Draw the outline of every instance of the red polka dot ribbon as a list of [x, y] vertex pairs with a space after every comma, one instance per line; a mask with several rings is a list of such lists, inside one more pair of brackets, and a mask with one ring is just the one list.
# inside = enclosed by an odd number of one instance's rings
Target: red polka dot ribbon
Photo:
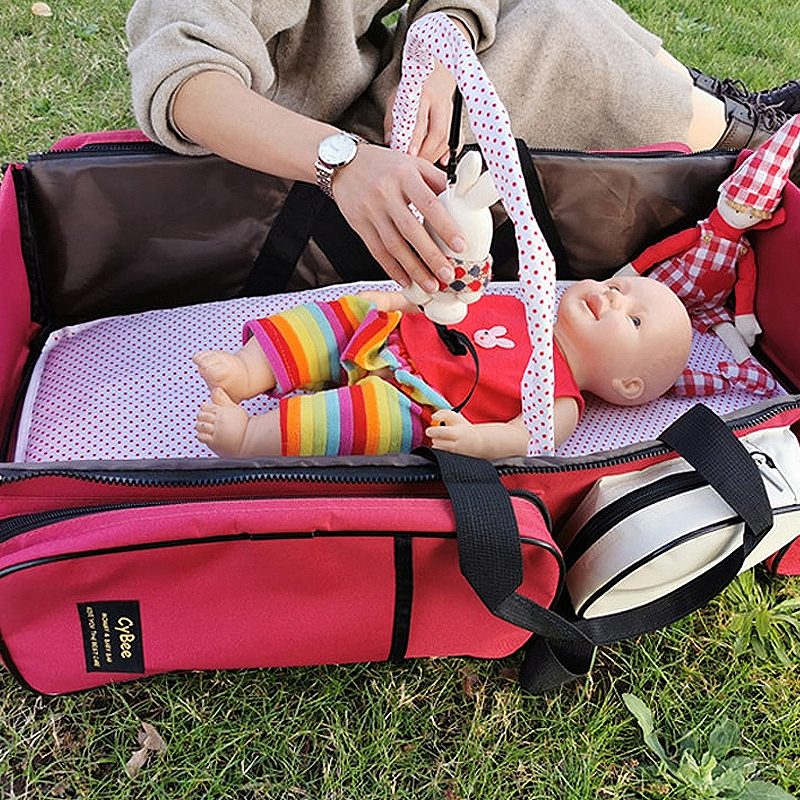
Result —
[[392, 147], [407, 153], [415, 125], [422, 87], [438, 60], [453, 74], [463, 97], [471, 128], [488, 166], [507, 212], [515, 227], [519, 258], [519, 279], [524, 295], [532, 353], [521, 384], [523, 420], [530, 435], [527, 455], [553, 453], [553, 398], [552, 327], [555, 305], [555, 262], [532, 212], [508, 114], [470, 45], [452, 21], [444, 13], [431, 13], [419, 19], [409, 28], [404, 49], [402, 75], [393, 107]]

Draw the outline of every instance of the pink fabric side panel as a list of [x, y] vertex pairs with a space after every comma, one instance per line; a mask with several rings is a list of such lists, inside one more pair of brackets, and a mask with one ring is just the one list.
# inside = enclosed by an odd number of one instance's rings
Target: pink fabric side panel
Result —
[[[14, 664], [31, 687], [43, 693], [59, 693], [176, 670], [274, 667], [386, 659], [390, 649], [393, 612], [393, 543], [390, 537], [373, 538], [353, 536], [345, 539], [321, 538], [221, 542], [107, 554], [99, 564], [88, 558], [54, 562], [4, 576], [0, 588], [3, 607], [2, 637]], [[77, 604], [135, 600], [139, 605], [145, 673], [87, 671]]]
[[64, 137], [51, 146], [51, 151], [70, 150], [79, 149], [89, 144], [106, 143], [121, 143], [150, 141], [144, 133], [137, 129], [116, 130], [80, 133]]
[[775, 568], [776, 574], [790, 576], [800, 575], [800, 539], [796, 539], [782, 555]]
[[763, 351], [796, 386], [800, 388], [800, 343], [797, 336], [797, 314], [800, 307], [800, 284], [797, 273], [797, 255], [800, 251], [800, 189], [790, 182], [785, 186], [782, 203], [786, 213], [786, 222], [782, 225], [759, 232], [755, 230], [751, 236], [757, 260], [757, 282], [755, 314], [763, 330], [758, 343]]
[[[509, 654], [529, 635], [497, 619], [484, 609], [458, 571], [451, 508], [447, 500], [337, 497], [196, 503], [107, 512], [51, 525], [4, 542], [0, 570], [44, 558], [38, 565], [8, 570], [0, 579], [0, 629], [13, 663], [32, 687], [44, 693], [60, 693], [138, 677], [142, 674], [87, 671], [77, 604], [135, 600], [139, 606], [145, 675], [185, 669], [217, 669], [353, 662], [386, 659], [391, 647], [395, 594], [394, 541], [392, 535], [373, 535], [382, 528], [434, 533], [414, 540], [414, 613], [422, 616], [414, 621], [409, 655], [433, 655], [448, 652], [494, 657]], [[556, 562], [540, 547], [525, 546], [525, 568], [537, 570], [527, 579], [525, 591], [549, 604], [558, 578]], [[550, 541], [536, 508], [515, 499], [522, 534]], [[147, 549], [126, 549], [126, 545], [159, 544], [171, 545]], [[74, 557], [47, 560], [68, 553]]]
[[13, 165], [6, 170], [0, 189], [0, 430], [7, 422], [24, 363], [28, 352], [28, 345], [32, 331], [29, 288], [21, 248], [18, 208], [12, 175]]

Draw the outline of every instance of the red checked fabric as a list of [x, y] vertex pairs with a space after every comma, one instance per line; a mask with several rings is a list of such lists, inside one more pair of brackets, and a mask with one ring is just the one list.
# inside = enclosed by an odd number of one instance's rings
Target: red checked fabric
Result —
[[769, 214], [780, 204], [783, 189], [797, 154], [800, 141], [800, 114], [792, 117], [768, 140], [751, 155], [720, 187], [721, 195], [735, 208], [740, 207], [752, 209]]
[[[736, 290], [737, 314], [753, 313], [753, 302], [755, 290], [755, 263], [749, 242], [741, 230], [731, 228], [715, 208], [706, 220], [699, 222], [696, 228], [683, 231], [655, 245], [632, 262], [635, 269], [643, 274], [649, 264], [661, 262], [648, 273], [650, 277], [668, 286], [681, 298], [697, 330], [704, 332], [723, 322], [731, 322], [731, 316], [724, 304], [738, 280], [741, 284]], [[692, 240], [692, 244], [687, 244], [687, 239]]]
[[740, 363], [733, 361], [721, 361], [718, 366], [720, 371], [718, 374], [695, 370], [686, 369], [675, 384], [673, 390], [677, 395], [689, 397], [702, 397], [727, 392], [733, 389], [744, 389], [755, 395], [771, 396], [779, 390], [777, 382], [769, 372], [752, 358]]
[[552, 453], [554, 448], [553, 429], [553, 405], [554, 383], [552, 353], [552, 328], [555, 304], [555, 262], [534, 217], [528, 198], [518, 154], [507, 112], [471, 47], [452, 21], [443, 13], [431, 13], [418, 20], [409, 28], [404, 50], [402, 75], [394, 103], [391, 147], [406, 152], [410, 143], [424, 82], [433, 70], [437, 59], [452, 72], [463, 97], [471, 128], [490, 170], [507, 212], [515, 227], [519, 258], [519, 278], [524, 294], [532, 351], [522, 382], [523, 420], [530, 435], [528, 454]]

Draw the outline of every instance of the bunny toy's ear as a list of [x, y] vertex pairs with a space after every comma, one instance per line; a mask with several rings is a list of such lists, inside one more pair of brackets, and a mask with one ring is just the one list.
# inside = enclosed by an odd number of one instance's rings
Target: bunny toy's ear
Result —
[[468, 207], [472, 209], [476, 209], [488, 208], [500, 199], [500, 195], [495, 186], [490, 171], [485, 171], [480, 176], [473, 186], [466, 192], [464, 197]]
[[460, 159], [456, 168], [456, 179], [454, 187], [457, 196], [465, 196], [478, 180], [481, 173], [482, 165], [482, 160], [480, 154], [474, 150], [468, 150]]

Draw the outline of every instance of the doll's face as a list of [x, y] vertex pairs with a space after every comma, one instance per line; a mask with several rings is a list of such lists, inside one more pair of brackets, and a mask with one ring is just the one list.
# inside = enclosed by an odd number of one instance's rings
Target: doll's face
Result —
[[737, 210], [730, 206], [723, 196], [720, 196], [717, 205], [717, 209], [720, 215], [731, 227], [742, 230], [748, 229], [763, 221], [765, 217], [756, 215], [750, 209]]
[[618, 405], [634, 405], [647, 402], [665, 392], [675, 381], [686, 364], [691, 344], [691, 324], [683, 304], [669, 288], [649, 278], [625, 276], [602, 281], [586, 280], [570, 285], [562, 295], [554, 333], [580, 388]]

